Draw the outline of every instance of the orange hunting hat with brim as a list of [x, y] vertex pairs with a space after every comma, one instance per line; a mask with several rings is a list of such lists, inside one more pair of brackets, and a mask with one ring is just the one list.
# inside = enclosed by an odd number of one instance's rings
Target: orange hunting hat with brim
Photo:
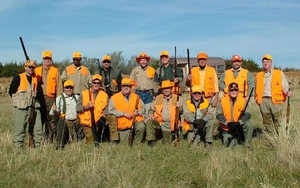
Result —
[[174, 83], [169, 80], [166, 80], [162, 81], [162, 83], [160, 87], [161, 89], [165, 88], [169, 88], [174, 86]]
[[36, 67], [37, 66], [35, 61], [33, 60], [28, 60], [25, 64], [25, 66], [27, 66], [30, 67], [28, 66], [32, 67]]
[[128, 78], [123, 78], [121, 82], [121, 85], [127, 85], [131, 86], [135, 83], [134, 82], [132, 79]]
[[265, 59], [272, 60], [272, 56], [268, 54], [265, 54], [262, 58], [263, 61]]
[[74, 87], [74, 82], [71, 80], [66, 80], [63, 85], [65, 87], [70, 86]]
[[72, 56], [73, 59], [81, 59], [81, 53], [79, 52], [74, 52]]
[[170, 55], [168, 51], [164, 50], [160, 52], [160, 57], [163, 56], [168, 56], [169, 58]]
[[144, 52], [143, 52], [139, 54], [140, 55], [136, 57], [136, 60], [139, 64], [140, 59], [146, 59], [148, 63], [150, 60], [150, 56], [149, 56]]
[[111, 61], [111, 57], [108, 55], [104, 55], [102, 58], [102, 62], [105, 61]]
[[235, 61], [242, 61], [242, 57], [239, 55], [233, 55], [232, 58], [232, 62]]
[[204, 52], [200, 52], [199, 54], [198, 52], [197, 59], [207, 59], [208, 57], [208, 55]]
[[102, 76], [98, 74], [94, 74], [96, 75], [93, 75], [92, 80], [93, 81], [97, 79], [102, 82]]
[[43, 60], [45, 58], [52, 58], [52, 52], [50, 50], [46, 50], [42, 52], [42, 56]]
[[201, 88], [201, 86], [199, 85], [194, 85], [192, 88], [192, 93], [198, 92], [202, 93]]

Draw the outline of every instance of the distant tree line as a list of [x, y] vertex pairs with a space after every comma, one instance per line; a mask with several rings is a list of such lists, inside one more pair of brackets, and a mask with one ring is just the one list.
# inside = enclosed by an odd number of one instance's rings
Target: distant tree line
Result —
[[[114, 53], [109, 54], [112, 59], [112, 67], [119, 70], [124, 74], [130, 74], [131, 70], [138, 65], [136, 61], [136, 56], [132, 56], [127, 62], [122, 54], [122, 51], [112, 52]], [[24, 72], [24, 63], [18, 63], [14, 61], [4, 64], [0, 63], [0, 78], [7, 77], [13, 77], [23, 72]], [[91, 74], [95, 74], [99, 72], [98, 58], [89, 58], [85, 56], [82, 59], [81, 63], [89, 68]], [[242, 63], [242, 67], [247, 69], [251, 72], [258, 72], [262, 70], [256, 62], [251, 59], [243, 59]], [[62, 61], [53, 61], [53, 65], [59, 69], [61, 74], [67, 65], [73, 64], [71, 59], [66, 59]], [[150, 65], [155, 68], [159, 67], [159, 59], [155, 57], [151, 57]], [[274, 66], [274, 68], [280, 69], [286, 72], [300, 71], [300, 69], [292, 68], [286, 68], [282, 69], [279, 67]], [[231, 59], [225, 59], [226, 69], [228, 69], [232, 67]], [[42, 60], [41, 62], [37, 62], [38, 66], [42, 65]], [[99, 60], [101, 66], [101, 57]]]

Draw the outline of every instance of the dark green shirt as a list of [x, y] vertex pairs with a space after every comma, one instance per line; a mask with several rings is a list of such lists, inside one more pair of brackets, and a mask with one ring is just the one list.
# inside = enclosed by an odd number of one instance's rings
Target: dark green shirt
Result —
[[[169, 80], [173, 81], [174, 79], [174, 72], [175, 74], [174, 65], [172, 64], [170, 64], [166, 67], [162, 65], [156, 69], [157, 77], [155, 75], [154, 81], [160, 85], [161, 85], [161, 82], [165, 80]], [[179, 82], [182, 82], [183, 78], [183, 71], [182, 69], [177, 67], [176, 72], [177, 73], [177, 77], [179, 80]]]

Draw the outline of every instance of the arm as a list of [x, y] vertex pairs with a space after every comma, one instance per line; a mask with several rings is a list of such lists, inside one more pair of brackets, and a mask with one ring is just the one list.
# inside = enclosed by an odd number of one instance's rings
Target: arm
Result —
[[81, 113], [85, 111], [84, 107], [82, 103], [82, 95], [80, 95], [77, 101], [76, 108], [77, 113]]
[[191, 112], [188, 110], [186, 102], [183, 104], [183, 115], [184, 119], [190, 123], [193, 123], [195, 119], [195, 113], [193, 112]]
[[218, 106], [217, 105], [216, 116], [217, 120], [218, 120], [222, 123], [226, 125], [228, 124], [228, 122], [223, 114], [222, 106], [220, 102]]
[[282, 78], [282, 88], [283, 92], [289, 96], [290, 96], [291, 92], [289, 92], [289, 84], [285, 75], [281, 70]]
[[11, 97], [13, 93], [14, 95], [17, 91], [20, 84], [20, 76], [19, 75], [15, 77], [14, 78], [11, 83], [10, 86], [9, 90], [9, 94]]
[[221, 76], [219, 80], [219, 88], [224, 91], [224, 90], [226, 86], [224, 81], [225, 75], [225, 71]]
[[[248, 78], [248, 95], [246, 96], [252, 97], [250, 96], [249, 96], [252, 89], [253, 88], [255, 87], [255, 84], [254, 79], [251, 72], [249, 70], [248, 72], [248, 76], [247, 74]], [[255, 93], [254, 89], [253, 91], [253, 93]], [[253, 94], [252, 95], [253, 97]]]
[[68, 77], [67, 78], [67, 73], [65, 68], [61, 75], [61, 79], [62, 83], [66, 81]]

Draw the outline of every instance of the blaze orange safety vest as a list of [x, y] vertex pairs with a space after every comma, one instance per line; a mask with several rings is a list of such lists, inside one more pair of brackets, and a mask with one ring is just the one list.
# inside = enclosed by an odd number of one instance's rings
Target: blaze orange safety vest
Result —
[[[59, 71], [58, 70], [56, 67], [50, 66], [49, 71], [48, 69], [48, 74], [46, 86], [46, 90], [45, 92], [46, 96], [51, 97], [53, 98], [57, 89], [57, 87], [58, 83], [57, 83]], [[35, 68], [35, 73], [38, 78], [38, 79], [42, 81], [43, 71], [43, 66], [42, 66]]]
[[200, 77], [201, 79], [200, 72], [200, 68], [198, 65], [197, 67], [193, 67], [191, 70], [192, 78], [191, 83], [192, 87], [194, 85], [200, 85], [204, 84], [205, 96], [206, 97], [211, 97], [214, 95], [216, 87], [215, 89], [214, 86], [214, 82], [218, 82], [218, 80], [214, 80], [215, 76], [215, 70], [213, 67], [207, 66], [206, 66], [205, 70], [205, 74], [204, 83], [200, 83]]
[[[245, 104], [245, 100], [242, 96], [238, 96], [234, 104], [233, 109], [231, 107], [230, 100], [231, 100], [229, 96], [226, 96], [221, 99], [222, 108], [223, 112], [223, 114], [228, 122], [238, 122], [238, 119], [240, 115], [244, 108]], [[226, 131], [229, 131], [229, 127], [221, 123], [220, 124], [222, 129]], [[233, 114], [233, 118], [232, 116]]]
[[20, 84], [18, 88], [17, 93], [21, 91], [29, 91], [30, 89], [30, 92], [28, 93], [31, 93], [31, 91], [37, 91], [37, 78], [36, 76], [32, 76], [32, 78], [31, 85], [35, 87], [33, 90], [31, 90], [31, 88], [28, 87], [28, 81], [25, 73], [21, 73], [20, 75], [19, 73], [20, 79]]
[[247, 96], [248, 92], [248, 85], [247, 83], [244, 87], [244, 82], [248, 83], [248, 70], [241, 68], [239, 72], [237, 77], [235, 78], [234, 79], [234, 74], [232, 70], [233, 69], [226, 70], [224, 77], [225, 88], [224, 89], [224, 96], [227, 96], [228, 94], [228, 85], [233, 82], [237, 83], [239, 88], [239, 93], [244, 94], [244, 88], [245, 90], [245, 96]]
[[[135, 109], [137, 99], [138, 95], [134, 93], [130, 93], [129, 101], [127, 101], [122, 93], [123, 92], [119, 92], [115, 94], [110, 98], [114, 101], [115, 107], [115, 109], [118, 111], [129, 113], [133, 114], [131, 115], [133, 116]], [[127, 117], [123, 116], [121, 117], [117, 117], [118, 125], [118, 129], [121, 130], [125, 130], [131, 128], [133, 122], [133, 118], [129, 119]], [[136, 116], [136, 122], [145, 120], [144, 119], [143, 116], [140, 115]], [[138, 112], [141, 108], [141, 100], [139, 100], [138, 103]]]
[[[158, 121], [160, 124], [161, 126], [162, 124], [162, 115], [161, 113], [164, 106], [164, 98], [162, 93], [155, 98], [155, 107], [156, 111], [154, 112], [154, 116]], [[173, 94], [171, 100], [170, 107], [171, 127], [171, 131], [175, 130], [174, 129], [175, 119], [176, 109], [177, 95]], [[180, 121], [178, 121], [178, 125], [180, 125]]]
[[[275, 104], [281, 104], [285, 102], [286, 98], [286, 96], [282, 89], [282, 74], [281, 70], [272, 69], [271, 88], [271, 95], [272, 103]], [[264, 89], [264, 72], [259, 72], [256, 77], [256, 89], [255, 97], [257, 104], [261, 104], [262, 102], [263, 93]]]
[[[74, 65], [70, 65], [66, 67], [66, 72], [68, 76], [76, 73], [76, 69]], [[84, 76], [88, 76], [88, 71], [87, 67], [83, 66], [81, 66], [80, 71], [80, 73], [84, 75]]]
[[[186, 100], [187, 107], [189, 111], [195, 113], [196, 111], [196, 107], [194, 103], [193, 103], [191, 99], [187, 99], [189, 100]], [[201, 104], [200, 102], [199, 108], [198, 106], [199, 110], [203, 110], [207, 108], [209, 106], [209, 102], [208, 99], [205, 98]], [[184, 118], [183, 130], [187, 131], [190, 130], [190, 123], [185, 119]]]
[[[97, 96], [95, 100], [93, 94], [91, 94], [91, 101], [93, 102], [94, 106], [94, 114], [95, 122], [97, 122], [103, 115], [103, 113], [108, 103], [108, 96], [104, 91], [100, 90], [97, 95]], [[88, 127], [92, 127], [90, 109], [86, 109], [83, 113], [79, 113], [78, 116], [82, 125]], [[82, 105], [84, 106], [88, 105], [89, 101], [89, 95], [91, 91], [89, 89], [85, 89], [87, 90], [82, 91], [81, 95], [82, 97]]]

